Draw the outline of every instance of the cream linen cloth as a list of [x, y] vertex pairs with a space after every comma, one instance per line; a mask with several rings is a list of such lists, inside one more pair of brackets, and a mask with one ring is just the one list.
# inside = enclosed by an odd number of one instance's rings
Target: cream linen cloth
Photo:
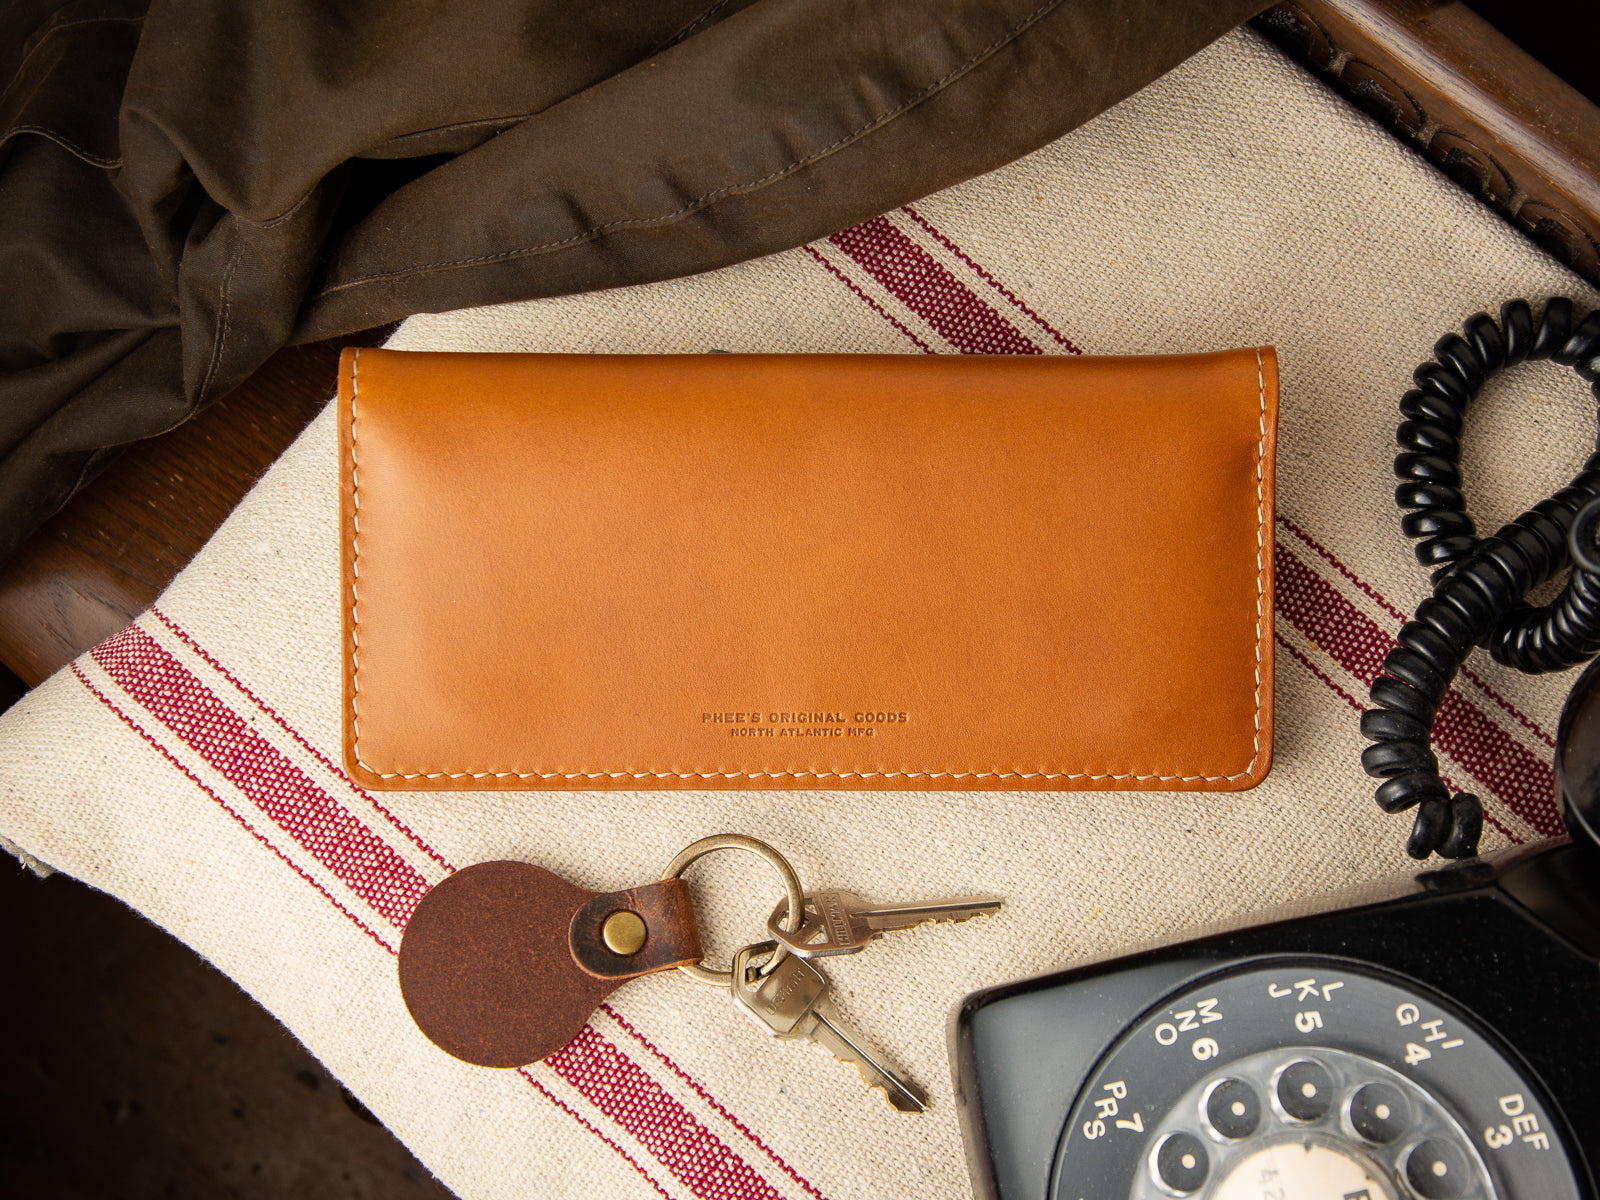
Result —
[[[1397, 398], [1437, 337], [1512, 295], [1594, 294], [1252, 33], [1238, 32], [1075, 133], [1011, 166], [803, 248], [701, 277], [608, 293], [413, 318], [389, 344], [413, 350], [1165, 353], [1273, 343], [1282, 358], [1275, 766], [1265, 784], [1245, 794], [598, 793], [366, 794], [340, 771], [337, 448], [331, 411], [314, 422], [147, 615], [33, 692], [0, 720], [0, 835], [26, 853], [120, 897], [218, 965], [274, 1013], [461, 1197], [959, 1197], [969, 1193], [944, 1040], [949, 1010], [965, 993], [1199, 923], [1402, 870], [1408, 819], [1381, 816], [1358, 764], [1366, 686], [1427, 581], [1397, 529], [1391, 470]], [[810, 886], [838, 885], [884, 901], [983, 891], [1006, 897], [998, 917], [892, 934], [856, 957], [828, 962], [841, 1011], [931, 1092], [927, 1115], [899, 1116], [819, 1048], [767, 1040], [725, 997], [674, 972], [627, 984], [554, 1059], [518, 1072], [473, 1068], [440, 1053], [411, 1025], [396, 988], [394, 951], [416, 898], [454, 868], [487, 859], [526, 858], [597, 891], [649, 881], [691, 840], [729, 829], [780, 847]], [[1487, 848], [1556, 834], [1550, 742], [1570, 674], [1531, 680], [1476, 656], [1456, 683], [1439, 721], [1443, 770], [1485, 797]], [[1504, 373], [1474, 406], [1464, 444], [1469, 497], [1485, 529], [1566, 482], [1592, 443], [1592, 401], [1567, 370], [1531, 365]], [[718, 854], [690, 872], [712, 959], [757, 938], [779, 888], [748, 855]]]

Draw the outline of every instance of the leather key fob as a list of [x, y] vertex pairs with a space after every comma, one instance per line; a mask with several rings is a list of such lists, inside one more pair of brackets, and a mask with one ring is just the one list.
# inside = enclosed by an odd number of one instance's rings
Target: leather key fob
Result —
[[444, 880], [423, 896], [405, 929], [398, 957], [399, 986], [410, 1014], [426, 1037], [452, 1056], [483, 1067], [517, 1067], [543, 1059], [571, 1041], [606, 995], [631, 978], [701, 960], [702, 954], [686, 885], [674, 877], [616, 893], [590, 892], [528, 862], [494, 861], [467, 867]]

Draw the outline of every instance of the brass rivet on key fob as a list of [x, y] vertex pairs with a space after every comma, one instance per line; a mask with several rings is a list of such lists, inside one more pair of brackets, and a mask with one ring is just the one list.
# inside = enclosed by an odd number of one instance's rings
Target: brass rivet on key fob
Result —
[[602, 936], [607, 948], [619, 956], [630, 957], [638, 953], [645, 943], [647, 931], [644, 921], [633, 911], [624, 910], [613, 913], [607, 917], [602, 927]]

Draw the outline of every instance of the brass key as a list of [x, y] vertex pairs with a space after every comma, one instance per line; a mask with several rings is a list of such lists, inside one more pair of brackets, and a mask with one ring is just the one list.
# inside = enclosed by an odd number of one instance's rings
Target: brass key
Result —
[[767, 975], [762, 976], [750, 960], [777, 950], [776, 943], [768, 941], [743, 948], [734, 956], [732, 993], [739, 1006], [770, 1034], [783, 1039], [808, 1038], [830, 1051], [838, 1060], [856, 1065], [867, 1085], [881, 1090], [894, 1110], [915, 1113], [927, 1110], [927, 1094], [891, 1066], [844, 1022], [828, 997], [829, 982], [814, 965], [792, 955], [785, 956]]
[[806, 894], [802, 922], [790, 933], [780, 927], [788, 916], [789, 902], [781, 899], [768, 921], [768, 932], [793, 953], [808, 958], [855, 953], [887, 931], [909, 928], [928, 922], [958, 922], [997, 911], [1002, 903], [1000, 898], [981, 896], [877, 907], [852, 892], [833, 889]]

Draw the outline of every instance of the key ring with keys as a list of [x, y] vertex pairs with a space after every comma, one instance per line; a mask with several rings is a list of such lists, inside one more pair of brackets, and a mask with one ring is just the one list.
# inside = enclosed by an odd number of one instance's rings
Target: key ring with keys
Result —
[[[737, 849], [753, 853], [762, 859], [777, 872], [784, 885], [787, 901], [786, 932], [793, 932], [800, 922], [804, 906], [803, 890], [797, 875], [786, 859], [772, 847], [754, 838], [737, 834], [726, 833], [706, 837], [688, 846], [673, 859], [661, 876], [662, 880], [678, 878], [693, 862], [715, 851]], [[678, 965], [680, 971], [699, 982], [727, 989], [733, 986], [732, 970], [718, 970], [699, 963]], [[760, 972], [763, 977], [770, 974], [789, 953], [785, 947], [779, 946]]]
[[[881, 905], [834, 887], [807, 897], [790, 863], [773, 847], [748, 836], [726, 833], [703, 838], [677, 854], [658, 881], [606, 893], [588, 890], [530, 862], [480, 862], [450, 874], [420, 898], [406, 926], [398, 956], [399, 992], [420, 1030], [446, 1053], [483, 1067], [510, 1068], [542, 1060], [571, 1042], [609, 993], [626, 981], [677, 967], [694, 980], [724, 989], [743, 1012], [774, 1038], [812, 1040], [840, 1060], [855, 1065], [869, 1086], [881, 1090], [897, 1112], [920, 1112], [928, 1106], [926, 1094], [848, 1024], [829, 997], [830, 983], [812, 959], [856, 952], [885, 932], [935, 921], [961, 921], [999, 908], [998, 898], [982, 897]], [[727, 848], [753, 853], [779, 874], [786, 895], [767, 919], [767, 930], [779, 940], [748, 944], [735, 953], [731, 971], [707, 967], [684, 871], [702, 856]]]

